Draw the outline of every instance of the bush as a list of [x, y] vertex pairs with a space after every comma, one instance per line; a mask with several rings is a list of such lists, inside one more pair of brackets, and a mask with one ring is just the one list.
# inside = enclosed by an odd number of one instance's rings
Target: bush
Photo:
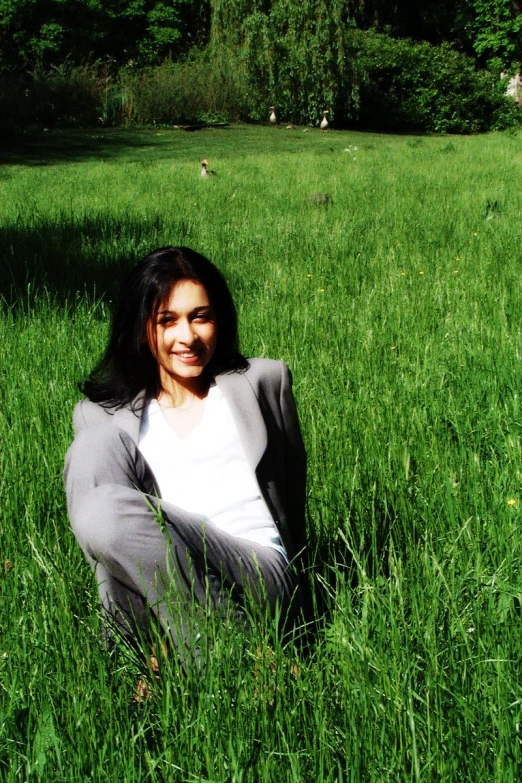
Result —
[[385, 35], [368, 31], [355, 33], [363, 76], [359, 89], [360, 103], [358, 121], [364, 127], [385, 130], [412, 130], [454, 133], [473, 133], [509, 127], [520, 121], [520, 114], [513, 101], [506, 98], [503, 85], [497, 74], [485, 70], [477, 71], [473, 60], [444, 45], [437, 47], [404, 39], [393, 39]]
[[27, 89], [24, 81], [8, 74], [4, 74], [0, 79], [0, 106], [2, 106], [2, 121], [0, 124], [0, 138], [8, 138], [17, 135], [26, 124], [30, 115], [30, 109], [26, 94]]
[[120, 73], [120, 90], [132, 103], [131, 118], [140, 124], [178, 124], [208, 121], [230, 121], [245, 118], [248, 114], [245, 81], [231, 60], [223, 56], [219, 50], [213, 50], [211, 54], [199, 53], [181, 64], [165, 61], [162, 65], [135, 72], [126, 69]]
[[103, 92], [103, 84], [98, 64], [77, 66], [66, 63], [46, 71], [37, 71], [28, 92], [33, 120], [48, 127], [61, 126], [90, 126], [99, 123]]
[[36, 125], [51, 128], [63, 126], [86, 126], [99, 124], [103, 103], [103, 81], [100, 77], [98, 67], [93, 65], [73, 66], [67, 63], [46, 71], [40, 70], [33, 74], [21, 77], [10, 74], [3, 74], [0, 80], [0, 105], [2, 105], [3, 116], [0, 132], [4, 137], [16, 135], [25, 128]]

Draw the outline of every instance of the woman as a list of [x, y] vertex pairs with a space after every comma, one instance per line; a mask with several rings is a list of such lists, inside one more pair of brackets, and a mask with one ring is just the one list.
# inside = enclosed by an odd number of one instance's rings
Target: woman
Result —
[[243, 616], [247, 594], [260, 607], [294, 622], [303, 608], [302, 566], [305, 547], [305, 497], [306, 459], [287, 367], [281, 362], [264, 359], [247, 360], [239, 353], [236, 311], [225, 280], [211, 261], [187, 247], [165, 247], [151, 253], [132, 270], [116, 307], [106, 353], [81, 388], [87, 398], [77, 404], [74, 414], [75, 438], [66, 456], [65, 477], [69, 516], [75, 536], [95, 572], [102, 604], [124, 634], [148, 633], [151, 612], [171, 636], [182, 661], [197, 653], [197, 630], [194, 626], [194, 605]]

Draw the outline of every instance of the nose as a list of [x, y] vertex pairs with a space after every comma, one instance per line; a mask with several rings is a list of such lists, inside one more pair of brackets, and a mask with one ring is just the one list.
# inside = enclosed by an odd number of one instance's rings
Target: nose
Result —
[[178, 324], [178, 328], [177, 339], [182, 343], [190, 346], [195, 341], [196, 335], [189, 319], [185, 318], [180, 320]]

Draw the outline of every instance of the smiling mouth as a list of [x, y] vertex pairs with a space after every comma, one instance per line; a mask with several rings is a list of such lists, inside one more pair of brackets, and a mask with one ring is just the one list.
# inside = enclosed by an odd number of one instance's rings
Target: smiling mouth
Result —
[[181, 361], [185, 363], [195, 363], [199, 361], [202, 351], [195, 352], [191, 351], [187, 351], [185, 352], [180, 352], [174, 353], [174, 356]]

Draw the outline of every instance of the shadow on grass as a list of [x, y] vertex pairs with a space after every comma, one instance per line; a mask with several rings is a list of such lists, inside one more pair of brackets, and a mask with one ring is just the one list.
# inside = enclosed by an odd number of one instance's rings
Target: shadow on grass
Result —
[[76, 163], [91, 160], [112, 160], [123, 157], [133, 157], [146, 151], [148, 160], [165, 158], [172, 154], [172, 132], [127, 130], [117, 129], [92, 129], [91, 131], [81, 130], [38, 132], [21, 134], [18, 138], [3, 142], [0, 148], [0, 165], [45, 166], [58, 163]]
[[188, 230], [185, 221], [170, 218], [167, 226], [161, 216], [138, 219], [134, 216], [128, 220], [101, 215], [81, 220], [60, 220], [27, 226], [13, 225], [0, 230], [0, 296], [6, 306], [27, 305], [32, 306], [44, 291], [57, 306], [73, 301], [79, 294], [95, 300], [108, 301], [113, 299], [130, 267], [154, 248], [168, 244], [186, 244]]
[[337, 598], [340, 591], [347, 589], [351, 592], [353, 605], [357, 606], [360, 596], [358, 588], [369, 580], [389, 579], [390, 573], [390, 553], [406, 554], [414, 544], [418, 532], [403, 530], [399, 522], [401, 500], [399, 491], [396, 496], [389, 488], [381, 489], [382, 494], [374, 494], [370, 487], [369, 493], [370, 499], [366, 508], [351, 511], [347, 517], [339, 518], [337, 523], [333, 522], [327, 509], [316, 503], [313, 512], [314, 524], [309, 525], [311, 559], [310, 580], [313, 587], [316, 621], [313, 633], [332, 622], [337, 608]]

